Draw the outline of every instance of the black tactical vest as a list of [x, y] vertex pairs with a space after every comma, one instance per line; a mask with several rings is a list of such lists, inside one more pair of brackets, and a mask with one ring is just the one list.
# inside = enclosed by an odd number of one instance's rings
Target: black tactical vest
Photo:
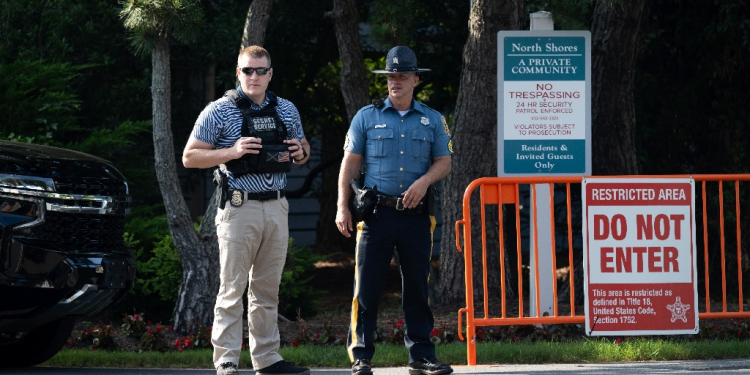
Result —
[[[241, 130], [241, 137], [255, 137], [260, 138], [262, 147], [259, 154], [245, 154], [241, 158], [232, 160], [225, 163], [228, 170], [233, 173], [235, 178], [249, 173], [270, 173], [287, 172], [291, 170], [292, 159], [288, 147], [283, 141], [289, 138], [286, 126], [280, 118], [276, 110], [277, 100], [274, 94], [268, 90], [269, 104], [260, 110], [252, 110], [249, 101], [244, 98], [235, 90], [229, 90], [225, 94], [240, 110], [243, 116], [243, 122]], [[283, 157], [286, 152], [288, 157], [286, 161], [278, 161]]]

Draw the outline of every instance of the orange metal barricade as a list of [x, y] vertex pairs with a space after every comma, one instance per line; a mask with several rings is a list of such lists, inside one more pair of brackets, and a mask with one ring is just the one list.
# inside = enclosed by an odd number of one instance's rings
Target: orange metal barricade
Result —
[[[476, 328], [482, 326], [585, 323], [585, 315], [576, 314], [573, 251], [573, 227], [571, 219], [571, 184], [581, 184], [583, 176], [568, 177], [486, 177], [475, 180], [466, 188], [463, 200], [463, 219], [457, 221], [455, 225], [457, 250], [464, 253], [466, 296], [466, 307], [458, 311], [458, 337], [463, 340], [463, 314], [466, 314], [467, 357], [469, 365], [476, 365]], [[698, 237], [696, 245], [703, 244], [703, 281], [706, 297], [698, 319], [727, 319], [750, 318], [750, 311], [745, 311], [743, 302], [739, 302], [737, 311], [728, 311], [725, 237], [724, 182], [734, 183], [734, 210], [728, 212], [736, 223], [737, 301], [743, 301], [742, 282], [743, 262], [750, 264], [747, 254], [743, 260], [740, 213], [740, 181], [750, 181], [750, 174], [737, 175], [676, 175], [644, 176], [592, 176], [588, 178], [691, 178], [696, 181], [696, 200], [699, 195], [702, 201], [702, 212], [696, 215], [696, 230], [702, 225], [702, 241]], [[549, 184], [552, 240], [551, 249], [540, 249], [536, 229], [544, 223], [536, 223], [536, 204], [530, 220], [535, 220], [532, 233], [534, 246], [530, 251], [534, 252], [537, 263], [541, 251], [551, 251], [552, 260], [554, 309], [552, 316], [540, 316], [538, 271], [536, 275], [536, 311], [535, 316], [524, 316], [519, 185], [530, 184], [531, 201], [536, 201], [536, 184]], [[518, 283], [518, 317], [507, 317], [505, 261], [505, 250], [503, 215], [500, 208], [498, 217], [500, 264], [500, 286], [501, 305], [500, 317], [491, 317], [489, 313], [488, 292], [491, 287], [487, 282], [488, 266], [486, 259], [487, 251], [485, 206], [511, 204], [515, 207], [515, 225]], [[567, 212], [567, 229], [570, 299], [570, 314], [560, 316], [558, 309], [556, 264], [557, 258], [555, 241], [554, 184], [565, 184]], [[719, 222], [722, 294], [721, 299], [722, 311], [711, 311], [711, 304], [709, 268], [709, 216], [707, 212], [707, 183], [718, 182], [718, 201], [713, 201], [719, 208], [718, 218], [711, 218]], [[475, 317], [474, 284], [472, 261], [471, 196], [478, 188], [481, 219], [483, 297], [483, 318]], [[463, 239], [463, 250], [460, 244]]]

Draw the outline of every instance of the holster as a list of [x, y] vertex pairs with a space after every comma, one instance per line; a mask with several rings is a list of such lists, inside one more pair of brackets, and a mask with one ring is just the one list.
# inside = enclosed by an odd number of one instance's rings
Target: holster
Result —
[[375, 186], [371, 189], [362, 186], [357, 179], [350, 180], [350, 186], [353, 191], [350, 207], [350, 209], [354, 223], [357, 223], [366, 219], [369, 215], [375, 211], [378, 199], [377, 186]]
[[219, 208], [224, 209], [228, 198], [228, 176], [222, 170], [222, 168], [216, 168], [213, 172], [213, 180], [218, 189], [220, 189], [219, 204], [218, 203]]
[[437, 187], [437, 183], [429, 186], [426, 195], [426, 202], [428, 215], [433, 216], [437, 216], [440, 206], [440, 193]]

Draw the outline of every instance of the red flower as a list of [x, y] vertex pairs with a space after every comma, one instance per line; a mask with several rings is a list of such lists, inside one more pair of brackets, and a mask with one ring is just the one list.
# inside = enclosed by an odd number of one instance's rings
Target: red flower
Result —
[[396, 324], [396, 328], [400, 328], [404, 325], [404, 321], [403, 320], [399, 320]]
[[175, 339], [175, 346], [178, 347], [180, 346], [180, 341], [179, 339]]
[[152, 335], [153, 333], [153, 332], [151, 328], [148, 328], [147, 331], [148, 335]]
[[150, 320], [147, 320], [147, 324], [150, 325], [152, 324]]
[[189, 339], [185, 341], [185, 346], [190, 347], [188, 346], [192, 346], [192, 341]]
[[296, 347], [297, 346], [299, 345], [299, 342], [296, 340], [292, 340], [292, 345]]
[[67, 340], [67, 344], [68, 346], [72, 346], [72, 341], [71, 340]]
[[162, 327], [162, 326], [157, 325], [156, 328], [157, 332], [161, 332], [163, 328]]
[[179, 347], [178, 350], [180, 351], [184, 351], [184, 348], [183, 347]]
[[432, 337], [433, 336], [437, 336], [439, 334], [437, 330], [434, 327], [431, 332]]
[[478, 329], [477, 332], [477, 334], [483, 334], [484, 332], [480, 329]]
[[173, 326], [171, 325], [169, 325], [168, 328], [169, 331], [173, 331]]
[[620, 345], [622, 341], [622, 338], [618, 338], [615, 343], [618, 345]]

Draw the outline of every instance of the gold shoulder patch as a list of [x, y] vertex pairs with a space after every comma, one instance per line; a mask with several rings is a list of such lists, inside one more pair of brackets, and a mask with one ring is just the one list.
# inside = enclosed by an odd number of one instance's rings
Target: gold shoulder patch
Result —
[[447, 124], [447, 122], [444, 116], [441, 116], [441, 120], [444, 126], [444, 132], [449, 136], [451, 136], [451, 134]]
[[452, 155], [453, 153], [452, 140], [449, 140], [448, 145], [448, 149]]

